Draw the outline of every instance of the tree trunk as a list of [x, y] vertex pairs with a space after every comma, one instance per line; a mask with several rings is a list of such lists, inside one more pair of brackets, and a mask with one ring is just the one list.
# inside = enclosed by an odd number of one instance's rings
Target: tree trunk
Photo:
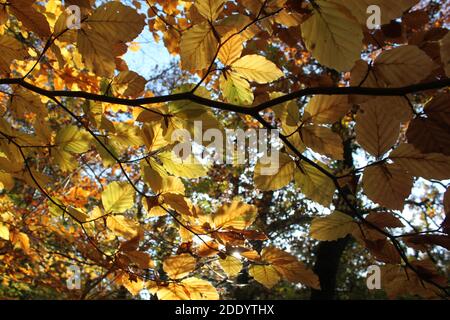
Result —
[[[311, 297], [312, 300], [333, 300], [337, 298], [336, 294], [337, 278], [341, 257], [350, 239], [350, 235], [345, 238], [327, 242], [320, 242], [317, 248], [316, 255], [316, 262], [314, 268], [315, 273], [319, 276], [321, 290], [312, 290]], [[340, 167], [344, 169], [349, 169], [353, 167], [353, 145], [351, 136], [344, 126], [340, 126], [338, 130], [343, 138], [344, 156], [344, 160], [340, 163]], [[352, 179], [353, 183], [348, 184], [342, 188], [343, 194], [340, 194], [335, 204], [337, 210], [341, 210], [345, 212], [349, 212], [348, 206], [344, 198], [350, 195], [354, 195], [356, 191], [357, 181], [355, 174], [353, 174]]]
[[316, 256], [317, 255], [314, 271], [319, 277], [321, 288], [321, 290], [312, 290], [311, 297], [312, 300], [332, 300], [336, 299], [336, 282], [340, 259], [343, 252], [350, 238], [346, 237], [347, 238], [340, 239], [336, 241], [326, 242], [320, 242], [317, 248]]

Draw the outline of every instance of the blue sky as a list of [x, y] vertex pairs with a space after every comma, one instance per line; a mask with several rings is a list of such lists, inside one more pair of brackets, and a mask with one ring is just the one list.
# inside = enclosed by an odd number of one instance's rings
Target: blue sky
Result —
[[167, 65], [173, 58], [166, 49], [162, 40], [158, 43], [154, 40], [153, 36], [146, 26], [144, 30], [141, 34], [134, 42], [140, 43], [140, 50], [136, 52], [130, 50], [125, 54], [124, 59], [128, 63], [129, 69], [138, 73], [147, 79], [151, 77], [153, 71], [157, 65], [162, 66]]

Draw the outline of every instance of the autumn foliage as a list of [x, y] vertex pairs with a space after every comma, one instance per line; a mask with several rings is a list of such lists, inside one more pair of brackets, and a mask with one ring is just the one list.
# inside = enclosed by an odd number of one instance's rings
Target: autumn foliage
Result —
[[[9, 298], [42, 296], [61, 299], [135, 297], [144, 291], [159, 299], [207, 299], [236, 298], [239, 286], [259, 288], [269, 297], [286, 298], [287, 287], [315, 298], [335, 298], [337, 289], [351, 277], [357, 277], [365, 287], [364, 266], [380, 265], [383, 295], [393, 299], [403, 297], [448, 298], [448, 251], [450, 244], [450, 192], [447, 185], [450, 178], [450, 35], [448, 31], [448, 5], [441, 1], [397, 0], [204, 0], [186, 1], [0, 0], [0, 228], [0, 296]], [[204, 132], [209, 129], [280, 129], [279, 170], [271, 175], [261, 174], [265, 164], [249, 157], [245, 165], [205, 163], [194, 158], [180, 165], [172, 151], [178, 142], [171, 137], [178, 128], [194, 132], [199, 121]], [[126, 53], [147, 46], [136, 39], [144, 32], [163, 45], [176, 61], [176, 86], [159, 88], [127, 65]], [[370, 4], [381, 8], [381, 27], [373, 30], [366, 26]], [[81, 13], [79, 29], [67, 27], [71, 13], [64, 9], [71, 5], [77, 5]], [[68, 288], [66, 280], [74, 276], [69, 266], [81, 269], [81, 288]], [[163, 80], [175, 76], [161, 73]]]

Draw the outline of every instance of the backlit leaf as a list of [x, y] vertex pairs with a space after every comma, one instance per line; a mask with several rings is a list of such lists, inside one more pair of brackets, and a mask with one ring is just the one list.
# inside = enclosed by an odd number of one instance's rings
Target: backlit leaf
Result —
[[391, 209], [402, 210], [404, 206], [405, 199], [410, 195], [413, 182], [413, 177], [400, 167], [396, 165], [389, 164], [387, 165], [378, 165], [369, 167], [364, 170], [363, 180], [362, 181], [365, 194], [373, 201]]
[[102, 200], [103, 206], [106, 212], [119, 213], [123, 213], [134, 205], [134, 189], [127, 183], [112, 182], [105, 189], [102, 194]]
[[362, 40], [363, 36], [362, 30], [359, 24], [341, 3], [337, 4], [329, 1], [319, 0], [314, 2], [321, 8], [314, 10], [314, 14], [301, 25], [303, 38], [308, 49], [312, 52], [314, 57], [322, 64], [328, 67], [333, 68], [339, 71], [349, 71], [360, 56], [360, 53], [363, 48]]
[[343, 238], [352, 232], [357, 226], [352, 217], [341, 212], [336, 211], [331, 214], [327, 216], [314, 219], [311, 224], [310, 231], [310, 236], [316, 240], [325, 241], [333, 241], [338, 239]]
[[274, 267], [270, 265], [252, 265], [249, 269], [249, 273], [255, 280], [263, 285], [269, 289], [270, 289], [274, 286], [280, 281], [280, 277], [278, 273]]
[[163, 268], [170, 278], [174, 279], [178, 279], [186, 277], [189, 273], [195, 269], [196, 265], [196, 259], [188, 254], [180, 254], [182, 255], [172, 256], [165, 259], [163, 264]]
[[268, 60], [264, 57], [259, 55], [246, 55], [233, 63], [231, 66], [232, 70], [239, 74], [242, 77], [248, 80], [263, 84], [264, 83], [268, 83], [277, 80], [283, 76], [283, 72], [272, 62]]
[[241, 261], [238, 259], [232, 256], [228, 256], [224, 259], [219, 260], [219, 262], [222, 268], [228, 277], [234, 277], [238, 275], [241, 270], [243, 265]]

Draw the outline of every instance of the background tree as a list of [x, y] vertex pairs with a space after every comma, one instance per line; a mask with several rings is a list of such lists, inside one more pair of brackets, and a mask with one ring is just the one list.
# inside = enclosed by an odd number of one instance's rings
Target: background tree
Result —
[[[78, 0], [60, 1], [8, 0], [0, 3], [0, 203], [0, 295], [5, 298], [93, 299], [147, 297], [162, 299], [274, 298], [318, 299], [351, 298], [447, 298], [450, 196], [449, 63], [448, 5], [439, 1], [337, 0], [293, 1], [289, 0], [103, 1]], [[202, 163], [194, 158], [180, 165], [171, 151], [179, 141], [171, 140], [173, 131], [183, 128], [194, 134], [196, 121], [202, 121], [202, 130], [251, 129], [280, 129], [280, 171], [270, 176], [261, 174], [262, 164], [248, 149], [245, 164]], [[156, 69], [148, 79], [129, 69], [124, 54], [137, 48], [135, 39], [147, 28], [156, 41], [162, 41], [174, 60], [169, 66]], [[381, 266], [382, 291], [368, 291], [365, 282], [366, 270], [373, 264]], [[367, 29], [367, 7], [374, 4], [380, 6], [382, 27], [374, 30]], [[64, 9], [72, 4], [81, 8], [80, 28], [69, 28], [72, 16]], [[65, 280], [74, 278], [70, 266], [80, 268], [81, 287], [72, 291]], [[199, 144], [193, 150], [205, 150], [209, 143]]]

